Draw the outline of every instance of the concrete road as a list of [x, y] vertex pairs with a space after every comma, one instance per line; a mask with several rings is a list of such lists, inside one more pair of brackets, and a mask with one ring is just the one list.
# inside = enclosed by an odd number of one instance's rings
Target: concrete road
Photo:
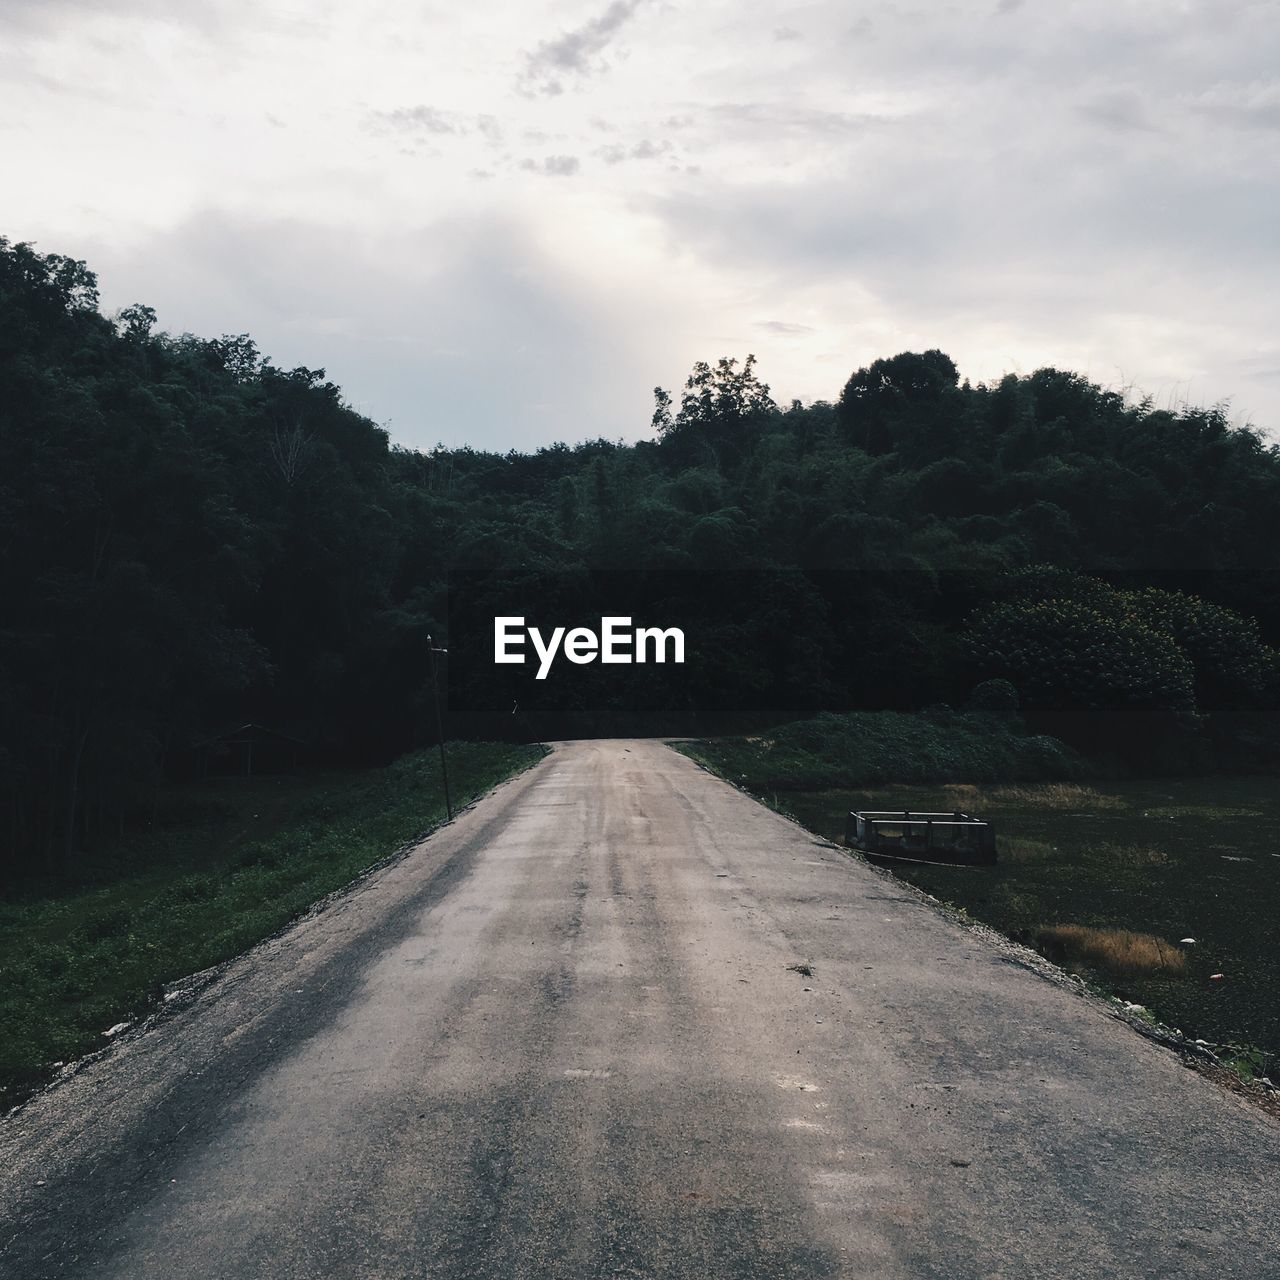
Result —
[[149, 1280], [418, 1277], [897, 1278], [1280, 1277], [1280, 1126], [1203, 1080], [1084, 997], [1034, 971], [1014, 949], [951, 921], [907, 887], [819, 842], [655, 742], [570, 743], [326, 909], [229, 966], [193, 996], [0, 1124], [0, 1273], [8, 1280], [63, 1276]]

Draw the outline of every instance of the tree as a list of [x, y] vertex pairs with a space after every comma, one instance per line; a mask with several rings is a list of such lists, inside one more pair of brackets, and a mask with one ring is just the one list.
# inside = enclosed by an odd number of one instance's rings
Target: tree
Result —
[[157, 314], [154, 308], [141, 304], [134, 304], [121, 310], [117, 317], [117, 327], [122, 336], [136, 342], [142, 342], [149, 338], [157, 320]]
[[[521, 452], [389, 449], [387, 433], [354, 411], [321, 370], [276, 368], [245, 333], [208, 340], [156, 332], [153, 311], [139, 302], [111, 321], [98, 314], [95, 277], [84, 263], [0, 240], [0, 836], [26, 868], [92, 847], [104, 829], [142, 814], [148, 789], [180, 763], [187, 744], [233, 720], [253, 720], [326, 745], [331, 760], [378, 761], [421, 739], [423, 635], [443, 633], [450, 575], [459, 570], [512, 570], [534, 587], [564, 568], [551, 602], [568, 617], [596, 612], [605, 569], [643, 577], [658, 613], [685, 611], [707, 631], [696, 680], [680, 686], [667, 669], [658, 701], [689, 716], [684, 729], [714, 729], [725, 708], [760, 707], [761, 689], [778, 687], [794, 708], [915, 707], [942, 699], [956, 706], [983, 675], [1017, 685], [1028, 720], [1072, 713], [1139, 726], [1153, 742], [1194, 731], [1222, 760], [1267, 758], [1266, 709], [1277, 704], [1280, 595], [1280, 452], [1257, 432], [1232, 426], [1222, 409], [1155, 410], [1060, 369], [1008, 376], [992, 387], [958, 384], [955, 363], [936, 349], [875, 361], [851, 375], [838, 404], [776, 406], [752, 356], [695, 365], [678, 396], [656, 389], [653, 439], [630, 445], [599, 439]], [[592, 709], [546, 697], [548, 732], [605, 731], [628, 709], [616, 697]]]
[[716, 466], [734, 461], [751, 445], [762, 423], [779, 412], [768, 387], [756, 375], [756, 357], [750, 353], [740, 367], [736, 358], [721, 357], [714, 367], [703, 361], [697, 362], [685, 383], [679, 411], [673, 418], [671, 412], [672, 396], [660, 387], [654, 389], [655, 407], [652, 422], [660, 438], [675, 448], [682, 459], [708, 458]]
[[952, 359], [937, 348], [920, 353], [906, 352], [887, 359], [880, 359], [854, 373], [846, 383], [837, 406], [837, 420], [852, 443], [871, 454], [883, 454], [894, 448], [903, 432], [932, 425], [936, 420], [936, 410], [947, 394], [955, 390], [960, 375]]

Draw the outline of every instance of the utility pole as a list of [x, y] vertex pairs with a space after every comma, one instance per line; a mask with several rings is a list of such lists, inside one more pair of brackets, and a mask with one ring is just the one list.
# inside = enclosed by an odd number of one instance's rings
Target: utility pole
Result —
[[437, 676], [437, 654], [447, 655], [448, 650], [434, 647], [432, 638], [428, 633], [427, 640], [430, 657], [432, 686], [444, 792], [448, 820], [452, 820], [452, 811], [447, 766], [447, 762]]

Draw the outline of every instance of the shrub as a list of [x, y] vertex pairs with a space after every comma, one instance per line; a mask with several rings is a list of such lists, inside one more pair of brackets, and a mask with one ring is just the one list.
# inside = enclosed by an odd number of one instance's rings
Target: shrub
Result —
[[1075, 711], [1136, 710], [1163, 712], [1188, 722], [1195, 713], [1192, 665], [1174, 639], [1136, 619], [1067, 599], [1056, 598], [1032, 602], [1014, 601], [996, 606], [971, 621], [968, 640], [971, 653], [980, 670], [1013, 683], [1029, 703], [1041, 709]]
[[1054, 566], [1038, 565], [1004, 575], [996, 590], [997, 603], [986, 614], [972, 616], [961, 641], [978, 673], [1009, 680], [1019, 691], [1032, 722], [1100, 759], [1159, 773], [1181, 773], [1219, 766], [1256, 769], [1280, 758], [1280, 735], [1273, 730], [1274, 708], [1280, 706], [1280, 653], [1264, 644], [1256, 621], [1222, 606], [1182, 592], [1148, 587], [1123, 591], [1102, 580]]
[[968, 699], [967, 709], [972, 713], [985, 715], [1006, 723], [1017, 721], [1020, 702], [1018, 691], [1010, 681], [998, 677], [984, 681], [975, 686]]
[[1273, 702], [1276, 694], [1276, 653], [1263, 643], [1257, 621], [1195, 596], [1152, 588], [1122, 594], [1125, 608], [1146, 626], [1172, 637], [1187, 655], [1194, 667], [1197, 702], [1203, 710], [1223, 705], [1253, 705]]

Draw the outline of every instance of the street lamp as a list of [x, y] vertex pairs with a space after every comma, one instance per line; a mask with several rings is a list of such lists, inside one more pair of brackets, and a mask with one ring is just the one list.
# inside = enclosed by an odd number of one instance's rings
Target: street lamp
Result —
[[447, 766], [447, 761], [439, 696], [437, 674], [437, 654], [447, 655], [448, 650], [434, 647], [432, 637], [428, 634], [427, 639], [430, 658], [432, 687], [440, 755], [443, 785], [446, 804], [447, 819], [452, 821], [452, 811]]

